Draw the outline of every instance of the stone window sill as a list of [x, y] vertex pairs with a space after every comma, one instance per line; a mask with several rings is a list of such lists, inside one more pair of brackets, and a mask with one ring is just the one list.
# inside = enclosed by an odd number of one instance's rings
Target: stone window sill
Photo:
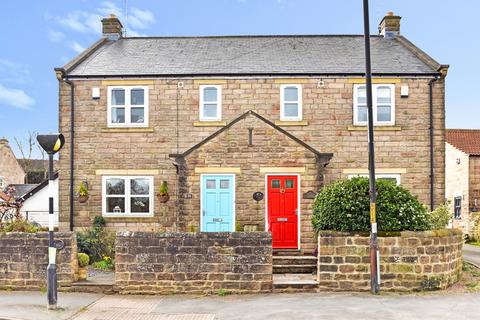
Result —
[[134, 128], [130, 127], [122, 128], [110, 128], [106, 127], [108, 128], [103, 128], [102, 127], [101, 132], [114, 133], [150, 133], [154, 132], [154, 129], [152, 128]]
[[[374, 126], [374, 131], [401, 131], [403, 127], [399, 126]], [[347, 127], [348, 131], [367, 131], [369, 127], [365, 126], [355, 126], [351, 125]]]
[[280, 126], [306, 126], [308, 125], [308, 121], [287, 121], [275, 120], [275, 125]]
[[226, 121], [194, 121], [193, 124], [194, 127], [222, 127], [226, 125]]

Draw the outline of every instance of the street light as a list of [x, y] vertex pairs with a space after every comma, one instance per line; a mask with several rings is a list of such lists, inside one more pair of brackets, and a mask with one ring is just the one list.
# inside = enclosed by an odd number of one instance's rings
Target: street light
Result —
[[48, 302], [47, 309], [57, 309], [57, 290], [56, 257], [56, 248], [54, 238], [54, 189], [53, 182], [54, 178], [53, 167], [53, 157], [63, 146], [65, 142], [64, 135], [56, 133], [58, 134], [53, 134], [37, 135], [37, 140], [40, 145], [48, 155], [49, 159], [48, 178], [49, 176], [49, 238], [48, 259], [49, 263], [47, 269], [47, 292]]
[[366, 70], [365, 74], [366, 82], [366, 92], [368, 116], [368, 139], [369, 157], [368, 161], [369, 173], [370, 212], [371, 231], [370, 244], [370, 264], [371, 286], [371, 290], [373, 294], [378, 294], [380, 282], [379, 269], [379, 260], [378, 241], [376, 217], [376, 190], [375, 169], [374, 146], [373, 108], [372, 97], [372, 79], [371, 68], [370, 45], [369, 16], [368, 0], [363, 0], [364, 31], [365, 51], [365, 60]]

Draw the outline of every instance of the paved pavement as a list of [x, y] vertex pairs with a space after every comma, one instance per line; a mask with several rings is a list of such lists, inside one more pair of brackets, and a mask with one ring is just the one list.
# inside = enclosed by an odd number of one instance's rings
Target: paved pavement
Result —
[[10, 292], [4, 291], [0, 291], [0, 320], [6, 319], [39, 320], [59, 320], [70, 319], [76, 313], [85, 308], [103, 296], [98, 294], [76, 293], [58, 293], [58, 304], [59, 310], [47, 310], [47, 300], [46, 293], [14, 291]]
[[465, 261], [469, 262], [474, 264], [480, 268], [480, 247], [478, 246], [474, 246], [466, 244], [464, 244], [463, 251], [463, 256]]
[[255, 320], [264, 319], [287, 320], [306, 319], [359, 319], [383, 319], [394, 320], [403, 319], [442, 320], [480, 319], [480, 311], [478, 304], [480, 293], [472, 294], [446, 294], [442, 293], [413, 295], [383, 294], [379, 296], [373, 296], [367, 293], [361, 294], [333, 294], [329, 293], [244, 295], [197, 297], [180, 295], [166, 296], [103, 296], [82, 293], [60, 294], [58, 303], [66, 310], [46, 312], [44, 294], [28, 292], [0, 292], [0, 319], [33, 319], [37, 320], [52, 319], [93, 320], [135, 320], [139, 319], [150, 320], [229, 320], [244, 319]]

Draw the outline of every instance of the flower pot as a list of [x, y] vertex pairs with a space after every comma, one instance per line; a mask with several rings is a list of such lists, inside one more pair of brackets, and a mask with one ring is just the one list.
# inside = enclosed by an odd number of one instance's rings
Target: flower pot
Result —
[[86, 267], [79, 267], [78, 272], [78, 280], [86, 280], [87, 278], [88, 271]]
[[170, 198], [171, 197], [167, 194], [161, 195], [162, 194], [157, 194], [158, 198], [161, 204], [162, 203], [166, 203]]
[[79, 203], [83, 203], [87, 202], [87, 201], [89, 198], [89, 196], [87, 195], [79, 195], [78, 198]]

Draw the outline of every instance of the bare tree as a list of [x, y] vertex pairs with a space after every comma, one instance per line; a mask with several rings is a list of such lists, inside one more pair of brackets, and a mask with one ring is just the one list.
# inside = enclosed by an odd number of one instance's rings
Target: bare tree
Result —
[[[33, 131], [29, 131], [27, 138], [23, 140], [16, 137], [14, 137], [14, 141], [21, 155], [22, 159], [22, 163], [25, 171], [27, 175], [26, 183], [30, 183], [29, 173], [36, 169], [33, 165], [33, 152], [36, 148], [40, 153], [43, 160], [45, 159], [45, 152], [37, 142], [37, 138], [38, 132]], [[46, 177], [47, 168], [45, 166], [43, 169], [44, 174], [43, 175], [43, 179], [47, 178]], [[42, 161], [43, 164], [45, 161]]]

